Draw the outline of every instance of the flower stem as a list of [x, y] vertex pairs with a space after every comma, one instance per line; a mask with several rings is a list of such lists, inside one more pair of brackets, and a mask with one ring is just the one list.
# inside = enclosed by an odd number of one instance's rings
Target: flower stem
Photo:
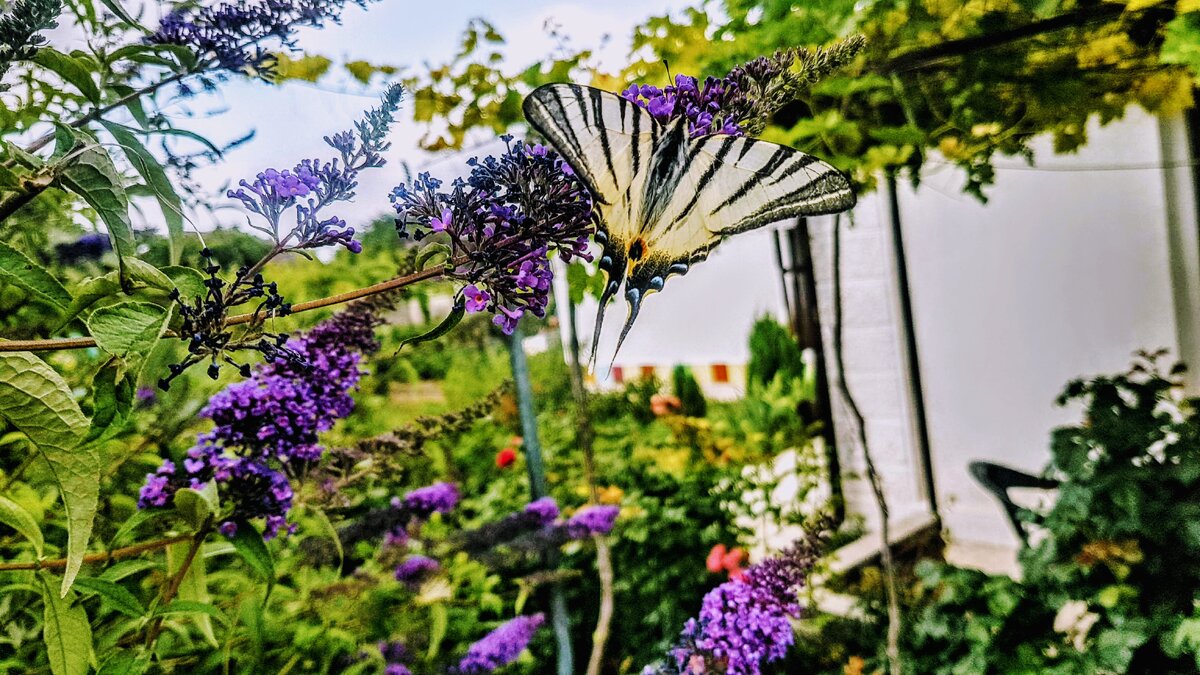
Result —
[[[445, 265], [398, 277], [363, 288], [293, 305], [291, 314], [295, 314], [339, 304], [405, 287], [419, 282], [433, 280], [444, 276], [456, 266], [466, 261], [465, 256], [451, 261]], [[0, 341], [0, 352], [43, 351], [89, 348], [96, 346], [95, 339], [86, 337], [78, 338], [60, 338], [37, 340]], [[256, 316], [253, 312], [231, 317], [225, 321], [226, 327], [254, 322]], [[170, 337], [177, 337], [175, 333], [168, 331], [163, 335]]]
[[[101, 563], [129, 557], [164, 548], [171, 545], [192, 539], [194, 535], [186, 534], [153, 541], [84, 556], [83, 563]], [[0, 572], [13, 571], [64, 568], [67, 564], [67, 558], [41, 561], [7, 563], [0, 563]]]
[[[164, 591], [157, 605], [161, 607], [166, 607], [178, 592], [184, 578], [194, 562], [205, 539], [211, 531], [211, 517], [209, 522], [191, 536], [192, 543], [176, 574], [172, 577], [168, 586]], [[158, 615], [152, 624], [148, 632], [146, 646], [147, 651], [151, 651], [158, 637], [161, 633], [164, 616]]]

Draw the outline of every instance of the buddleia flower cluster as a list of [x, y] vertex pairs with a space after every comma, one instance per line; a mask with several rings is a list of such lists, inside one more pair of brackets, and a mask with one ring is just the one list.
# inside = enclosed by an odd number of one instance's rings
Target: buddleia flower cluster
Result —
[[230, 385], [210, 398], [200, 415], [213, 420], [213, 429], [201, 435], [179, 464], [167, 459], [157, 471], [148, 475], [137, 500], [140, 508], [168, 506], [180, 488], [200, 489], [214, 480], [223, 504], [228, 507], [219, 525], [220, 532], [232, 537], [241, 522], [262, 518], [267, 539], [288, 528], [286, 518], [292, 504], [293, 490], [289, 476], [319, 460], [324, 449], [319, 443], [319, 434], [330, 429], [337, 419], [347, 416], [355, 406], [350, 394], [363, 374], [359, 366], [362, 357], [379, 349], [372, 332], [381, 321], [363, 306], [353, 305], [299, 337], [287, 341], [283, 347], [300, 358], [277, 358], [253, 368], [248, 378]]
[[719, 79], [709, 76], [701, 85], [695, 77], [680, 74], [675, 77], [675, 84], [660, 89], [654, 86], [633, 84], [621, 93], [623, 97], [646, 109], [655, 119], [664, 124], [677, 117], [685, 117], [688, 121], [689, 135], [694, 138], [714, 134], [740, 136], [744, 133], [739, 124], [740, 120], [734, 111], [738, 109], [743, 97], [737, 81], [727, 77]]
[[[256, 175], [254, 181], [240, 180], [238, 189], [228, 191], [227, 196], [241, 202], [245, 208], [267, 222], [265, 226], [252, 226], [270, 236], [281, 253], [339, 244], [354, 253], [361, 252], [361, 244], [352, 238], [356, 231], [336, 216], [324, 217], [320, 212], [328, 205], [354, 199], [360, 171], [385, 165], [382, 154], [391, 146], [386, 137], [403, 96], [403, 87], [396, 83], [386, 90], [379, 107], [370, 110], [354, 124], [356, 128], [324, 137], [325, 142], [339, 154], [331, 160], [304, 159], [289, 170], [266, 169]], [[284, 213], [295, 207], [295, 225], [288, 231], [281, 222]]]
[[813, 83], [850, 62], [866, 45], [862, 36], [853, 36], [826, 48], [801, 48], [778, 51], [770, 57], [761, 57], [735, 67], [721, 77], [706, 77], [702, 84], [694, 77], [682, 74], [676, 76], [673, 84], [662, 88], [644, 84], [632, 84], [621, 93], [623, 97], [646, 109], [657, 121], [664, 123], [682, 117], [687, 119], [689, 133], [693, 137], [716, 134], [757, 136], [780, 108], [796, 99]]
[[722, 584], [705, 595], [698, 617], [689, 619], [665, 663], [646, 667], [641, 675], [704, 675], [718, 672], [733, 675], [760, 675], [763, 665], [783, 658], [795, 639], [791, 621], [799, 616], [801, 608], [797, 599], [798, 589], [803, 586], [817, 559], [821, 539], [815, 534], [797, 542], [780, 554], [750, 567], [738, 578]]
[[449, 275], [467, 283], [459, 295], [466, 311], [495, 313], [494, 323], [509, 335], [526, 312], [542, 318], [549, 302], [552, 275], [549, 256], [557, 255], [566, 262], [577, 258], [592, 260], [586, 249], [598, 219], [587, 190], [557, 154], [544, 146], [512, 142], [511, 136], [504, 136], [508, 151], [498, 157], [468, 160], [469, 176], [455, 179], [445, 191], [441, 181], [424, 172], [411, 184], [399, 185], [390, 196], [398, 214], [397, 229], [400, 238], [434, 236], [448, 243], [452, 265]]
[[[275, 282], [265, 282], [261, 270], [271, 259], [282, 254], [340, 244], [353, 253], [361, 252], [361, 244], [353, 238], [355, 231], [340, 218], [322, 213], [329, 205], [354, 199], [360, 171], [385, 165], [382, 154], [391, 146], [386, 137], [404, 92], [399, 84], [387, 88], [380, 105], [369, 111], [350, 129], [324, 139], [339, 155], [325, 162], [316, 159], [304, 160], [290, 170], [265, 169], [253, 181], [241, 180], [239, 188], [226, 194], [265, 221], [265, 225], [249, 225], [267, 234], [274, 244], [267, 256], [251, 267], [240, 268], [232, 281], [224, 280], [208, 249], [203, 249], [206, 295], [185, 299], [175, 290], [170, 296], [177, 301], [182, 322], [178, 335], [188, 346], [188, 355], [180, 362], [169, 367], [169, 375], [159, 381], [163, 389], [192, 365], [208, 360], [208, 375], [216, 380], [223, 364], [231, 364], [246, 378], [251, 368], [234, 360], [230, 352], [253, 350], [261, 352], [268, 361], [287, 360], [296, 368], [306, 367], [303, 355], [285, 346], [288, 336], [263, 330], [265, 319], [289, 315], [292, 305], [279, 295]], [[235, 336], [227, 322], [232, 309], [251, 302], [257, 302], [245, 336]], [[288, 229], [282, 222], [284, 214], [294, 209], [296, 223]]]
[[[272, 41], [284, 47], [294, 48], [294, 36], [298, 28], [306, 26], [321, 27], [327, 22], [338, 22], [347, 0], [261, 0], [254, 2], [243, 1], [222, 3], [210, 7], [187, 3], [179, 5], [163, 18], [158, 29], [145, 39], [152, 44], [185, 45], [204, 57], [212, 56], [220, 68], [229, 71], [248, 71], [267, 72], [274, 58], [273, 51], [263, 43]], [[353, 0], [357, 6], [366, 7], [366, 0]]]
[[544, 615], [537, 614], [526, 616], [519, 616], [503, 624], [469, 647], [467, 653], [452, 672], [457, 675], [479, 675], [491, 672], [514, 661], [526, 648], [536, 632], [544, 623]]

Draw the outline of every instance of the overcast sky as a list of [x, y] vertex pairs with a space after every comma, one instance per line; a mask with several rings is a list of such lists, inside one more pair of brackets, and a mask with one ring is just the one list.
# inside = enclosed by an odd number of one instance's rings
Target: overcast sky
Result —
[[[346, 76], [337, 64], [360, 59], [376, 64], [404, 66], [445, 62], [457, 51], [462, 31], [472, 17], [485, 17], [505, 36], [506, 65], [522, 68], [549, 55], [556, 46], [543, 27], [552, 18], [575, 46], [597, 49], [601, 66], [617, 69], [626, 61], [633, 27], [646, 18], [692, 4], [682, 0], [608, 0], [601, 2], [448, 0], [439, 3], [384, 0], [365, 10], [352, 6], [345, 10], [343, 23], [320, 30], [305, 30], [298, 41], [305, 51], [334, 59], [335, 66], [320, 84], [292, 83], [276, 86], [239, 79], [223, 84], [217, 94], [194, 99], [171, 110], [199, 113], [194, 119], [180, 120], [180, 124], [220, 142], [236, 138], [253, 129], [256, 138], [229, 155], [226, 161], [197, 174], [205, 186], [215, 190], [228, 180], [248, 178], [267, 167], [286, 168], [306, 157], [328, 157], [322, 136], [348, 128], [364, 109], [374, 104], [380, 81], [376, 77], [373, 88], [364, 88]], [[410, 122], [411, 106], [406, 103], [394, 131], [387, 166], [363, 174], [356, 202], [339, 207], [337, 214], [355, 226], [388, 211], [387, 192], [404, 178], [399, 161], [406, 160], [415, 169], [430, 160], [416, 145], [421, 132]], [[225, 211], [217, 217], [230, 224], [243, 218], [234, 211]]]

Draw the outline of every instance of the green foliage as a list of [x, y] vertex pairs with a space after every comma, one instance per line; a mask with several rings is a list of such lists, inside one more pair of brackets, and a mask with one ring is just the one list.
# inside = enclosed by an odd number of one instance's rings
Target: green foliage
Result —
[[750, 357], [747, 366], [747, 389], [766, 386], [778, 375], [786, 382], [790, 382], [805, 375], [806, 369], [802, 352], [796, 340], [789, 330], [769, 316], [764, 316], [756, 320], [751, 329], [749, 340]]
[[680, 401], [680, 410], [681, 414], [692, 417], [704, 417], [707, 412], [707, 402], [699, 385], [692, 374], [690, 369], [682, 365], [676, 365], [672, 372], [672, 390], [674, 394]]
[[[921, 673], [1029, 672], [1062, 674], [1088, 672], [1195, 673], [1200, 641], [1195, 640], [1200, 583], [1194, 560], [1200, 553], [1195, 523], [1200, 504], [1195, 485], [1200, 478], [1200, 419], [1196, 399], [1181, 397], [1179, 384], [1157, 368], [1153, 354], [1136, 363], [1128, 373], [1069, 383], [1059, 402], [1081, 404], [1083, 421], [1054, 431], [1048, 474], [1062, 481], [1055, 502], [1046, 514], [1028, 514], [1042, 533], [1020, 555], [1020, 582], [943, 564], [923, 563], [916, 567], [918, 583], [911, 587], [903, 645], [907, 667]], [[882, 663], [882, 640], [867, 625], [856, 628], [835, 620], [826, 626], [840, 632], [845, 642], [834, 649], [843, 658], [856, 654], [870, 663]], [[874, 603], [871, 621], [882, 621], [882, 607]], [[836, 672], [840, 664], [824, 662], [824, 672]]]

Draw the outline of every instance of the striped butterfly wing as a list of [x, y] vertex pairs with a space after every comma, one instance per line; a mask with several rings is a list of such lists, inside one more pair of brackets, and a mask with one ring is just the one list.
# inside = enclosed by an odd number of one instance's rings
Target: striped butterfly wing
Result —
[[603, 229], [596, 237], [604, 249], [600, 262], [609, 279], [601, 298], [592, 349], [594, 363], [605, 307], [623, 283], [630, 311], [615, 348], [618, 352], [647, 294], [661, 290], [669, 276], [684, 273], [726, 237], [791, 217], [836, 213], [853, 207], [856, 199], [844, 174], [810, 155], [773, 143], [723, 135], [689, 139], [683, 118], [662, 126], [641, 108], [612, 93], [579, 85], [559, 84], [540, 87], [524, 101], [525, 117], [563, 156], [597, 198]]

